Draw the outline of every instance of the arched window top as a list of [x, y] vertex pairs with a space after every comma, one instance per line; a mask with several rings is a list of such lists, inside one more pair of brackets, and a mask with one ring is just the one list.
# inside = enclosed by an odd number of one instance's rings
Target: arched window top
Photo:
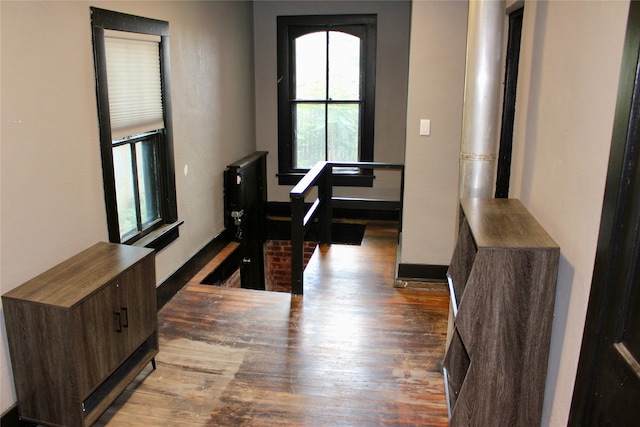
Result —
[[299, 36], [295, 40], [295, 74], [296, 78], [295, 93], [295, 99], [318, 100], [322, 99], [339, 100], [356, 100], [360, 98], [361, 89], [361, 63], [360, 59], [361, 41], [360, 37], [340, 31], [316, 31]]

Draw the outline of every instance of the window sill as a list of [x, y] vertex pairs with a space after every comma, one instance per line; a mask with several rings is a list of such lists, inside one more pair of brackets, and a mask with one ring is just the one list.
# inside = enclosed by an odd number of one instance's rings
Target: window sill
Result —
[[[333, 186], [354, 187], [373, 187], [373, 183], [375, 176], [371, 174], [346, 174], [334, 173], [333, 178]], [[297, 173], [294, 172], [290, 173], [281, 173], [277, 174], [279, 185], [296, 185], [305, 175], [305, 173]]]
[[182, 225], [185, 222], [180, 220], [173, 223], [164, 225], [146, 235], [132, 244], [133, 246], [137, 246], [155, 249], [156, 252], [159, 252], [179, 237], [179, 231], [178, 227]]

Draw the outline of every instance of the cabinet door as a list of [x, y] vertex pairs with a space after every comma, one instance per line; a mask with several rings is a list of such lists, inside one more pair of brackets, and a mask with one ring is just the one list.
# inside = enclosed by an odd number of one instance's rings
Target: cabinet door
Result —
[[73, 315], [73, 330], [68, 332], [74, 341], [74, 349], [77, 359], [78, 397], [83, 400], [101, 380], [107, 376], [122, 359], [125, 352], [123, 344], [123, 333], [120, 323], [120, 314], [118, 310], [118, 297], [119, 291], [117, 282], [111, 282], [75, 308]]
[[131, 269], [121, 275], [119, 279], [120, 301], [119, 309], [122, 314], [122, 322], [127, 356], [141, 345], [157, 327], [157, 307], [155, 281], [155, 272], [153, 256], [148, 256]]

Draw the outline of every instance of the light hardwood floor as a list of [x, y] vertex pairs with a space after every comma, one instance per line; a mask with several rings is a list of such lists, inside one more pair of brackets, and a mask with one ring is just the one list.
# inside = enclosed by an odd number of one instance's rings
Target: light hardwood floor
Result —
[[192, 281], [159, 312], [160, 351], [155, 372], [149, 366], [99, 420], [97, 426], [365, 426], [387, 425], [418, 426], [448, 426], [443, 379], [436, 366], [444, 354], [449, 296], [443, 287], [426, 290], [393, 288], [397, 235], [395, 223], [369, 223], [362, 246], [334, 245], [317, 249], [305, 272], [305, 295], [293, 297], [289, 294], [208, 286]]

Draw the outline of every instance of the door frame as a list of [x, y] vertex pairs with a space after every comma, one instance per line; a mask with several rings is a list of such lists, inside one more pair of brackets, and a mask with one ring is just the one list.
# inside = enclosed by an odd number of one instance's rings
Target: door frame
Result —
[[508, 37], [506, 53], [505, 76], [499, 150], [497, 165], [495, 198], [508, 198], [509, 192], [514, 126], [517, 82], [518, 76], [522, 29], [523, 23], [524, 5], [522, 5], [508, 14], [509, 22]]

